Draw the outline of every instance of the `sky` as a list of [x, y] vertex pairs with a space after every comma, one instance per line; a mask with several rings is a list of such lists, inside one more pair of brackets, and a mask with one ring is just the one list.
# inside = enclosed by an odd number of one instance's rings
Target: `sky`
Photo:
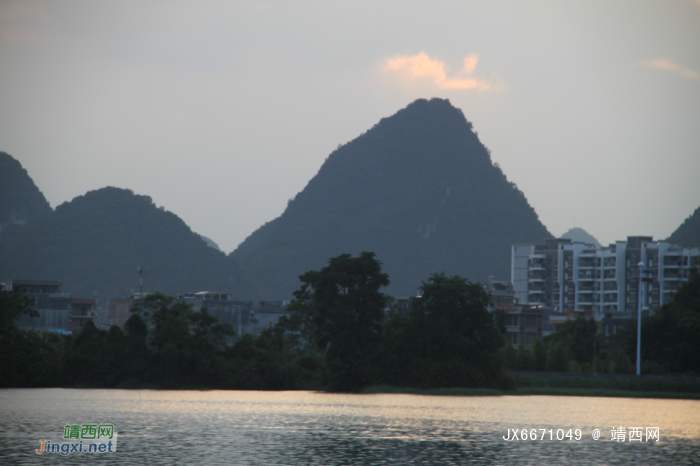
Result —
[[95, 189], [111, 185], [131, 189], [181, 217], [194, 231], [212, 239], [228, 253], [256, 229], [283, 213], [288, 201], [305, 187], [331, 152], [418, 98], [444, 97], [461, 109], [510, 181], [514, 181], [552, 234], [559, 236], [572, 227], [582, 227], [604, 244], [638, 234], [667, 238], [700, 204], [700, 0], [326, 1], [121, 1], [117, 2], [0, 0], [0, 148], [20, 161], [53, 207]]

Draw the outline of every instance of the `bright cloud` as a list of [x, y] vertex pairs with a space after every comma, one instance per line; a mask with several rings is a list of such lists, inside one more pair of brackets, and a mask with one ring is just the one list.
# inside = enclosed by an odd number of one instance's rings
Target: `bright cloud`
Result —
[[693, 79], [700, 79], [700, 73], [687, 68], [681, 66], [670, 60], [664, 59], [659, 59], [653, 61], [645, 62], [645, 65], [655, 68], [674, 72], [680, 74], [685, 77]]
[[32, 22], [37, 18], [45, 17], [45, 12], [42, 5], [31, 1], [19, 2], [15, 2], [0, 3], [0, 40], [15, 42], [22, 42], [44, 38], [45, 36], [34, 31], [35, 26]]
[[7, 21], [19, 20], [45, 15], [44, 10], [41, 5], [30, 2], [8, 2], [0, 5], [0, 20]]
[[445, 62], [431, 59], [426, 53], [422, 52], [413, 56], [398, 56], [387, 60], [383, 69], [398, 73], [405, 79], [419, 79], [423, 78], [431, 80], [435, 85], [442, 89], [469, 89], [486, 90], [493, 89], [494, 86], [486, 80], [477, 79], [471, 76], [475, 68], [478, 61], [478, 55], [471, 54], [464, 58], [464, 66], [457, 76], [449, 77], [447, 75]]

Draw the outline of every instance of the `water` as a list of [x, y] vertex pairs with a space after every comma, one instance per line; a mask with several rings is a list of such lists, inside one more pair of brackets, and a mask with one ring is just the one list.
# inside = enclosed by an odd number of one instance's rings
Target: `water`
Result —
[[[681, 465], [700, 464], [700, 401], [546, 396], [463, 397], [404, 395], [345, 395], [308, 392], [189, 391], [41, 389], [0, 389], [0, 464], [108, 464], [305, 465], [561, 465]], [[62, 441], [64, 425], [97, 421], [112, 422], [119, 433], [117, 453], [64, 456], [33, 453], [42, 438]], [[611, 428], [619, 425], [627, 427], [659, 427], [660, 441], [635, 443], [611, 441]], [[536, 440], [504, 441], [509, 429], [547, 429], [546, 440]], [[582, 429], [582, 440], [556, 440], [556, 429]], [[592, 440], [592, 430], [601, 430], [600, 440]], [[549, 440], [548, 429], [553, 429], [554, 440]]]

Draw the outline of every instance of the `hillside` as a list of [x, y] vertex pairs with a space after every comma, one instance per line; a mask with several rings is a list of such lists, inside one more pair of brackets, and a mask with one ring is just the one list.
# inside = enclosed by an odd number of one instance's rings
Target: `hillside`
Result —
[[679, 245], [688, 247], [689, 246], [695, 247], [700, 246], [700, 207], [695, 210], [693, 214], [686, 219], [672, 234], [668, 239], [668, 241]]
[[282, 215], [261, 227], [244, 241], [229, 257], [239, 260], [245, 273], [267, 299], [288, 299], [299, 286], [298, 275], [310, 269], [321, 269], [331, 257], [344, 253], [376, 252], [392, 282], [387, 292], [397, 295], [412, 295], [429, 275], [436, 272], [461, 275], [473, 281], [484, 280], [490, 275], [503, 279], [509, 278], [511, 244], [521, 242], [538, 242], [551, 237], [524, 196], [491, 160], [489, 151], [480, 141], [461, 111], [443, 99], [419, 99], [389, 118], [383, 119], [367, 132], [331, 153], [316, 175], [290, 203]]
[[27, 172], [18, 161], [5, 152], [0, 152], [0, 242], [4, 238], [36, 220], [52, 213], [52, 209], [43, 194], [37, 187]]
[[596, 246], [596, 248], [602, 248], [601, 244], [597, 240], [597, 239], [581, 228], [575, 227], [569, 230], [561, 236], [561, 238], [570, 239], [574, 242], [582, 242], [588, 244], [592, 244]]
[[87, 297], [98, 291], [102, 305], [107, 298], [122, 297], [131, 289], [138, 290], [137, 266], [142, 265], [149, 269], [144, 276], [144, 292], [158, 291], [171, 294], [202, 290], [230, 292], [240, 299], [259, 297], [252, 286], [243, 276], [236, 262], [226, 258], [225, 254], [210, 247], [176, 215], [155, 206], [150, 197], [137, 195], [129, 190], [108, 187], [87, 193], [57, 207], [54, 213], [39, 220], [22, 232], [21, 236], [0, 245], [0, 277], [4, 281], [14, 278], [62, 280], [64, 291], [73, 292], [75, 296]]

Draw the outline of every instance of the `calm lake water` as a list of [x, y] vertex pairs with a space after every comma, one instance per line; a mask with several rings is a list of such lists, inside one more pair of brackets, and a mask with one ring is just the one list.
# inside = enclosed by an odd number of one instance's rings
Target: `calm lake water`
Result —
[[[700, 401], [548, 396], [467, 397], [404, 395], [344, 395], [307, 392], [101, 390], [58, 389], [0, 389], [0, 464], [108, 464], [301, 465], [564, 465], [681, 465], [700, 464]], [[117, 452], [102, 454], [34, 454], [42, 439], [63, 442], [63, 425], [93, 422], [112, 422], [118, 432]], [[659, 441], [628, 442], [612, 442], [612, 426], [637, 427], [659, 427]], [[546, 429], [545, 440], [531, 440], [505, 441], [510, 429]], [[557, 429], [582, 429], [582, 440], [556, 440]], [[600, 429], [602, 438], [593, 441], [592, 430]], [[553, 440], [549, 440], [549, 429], [553, 429]]]

